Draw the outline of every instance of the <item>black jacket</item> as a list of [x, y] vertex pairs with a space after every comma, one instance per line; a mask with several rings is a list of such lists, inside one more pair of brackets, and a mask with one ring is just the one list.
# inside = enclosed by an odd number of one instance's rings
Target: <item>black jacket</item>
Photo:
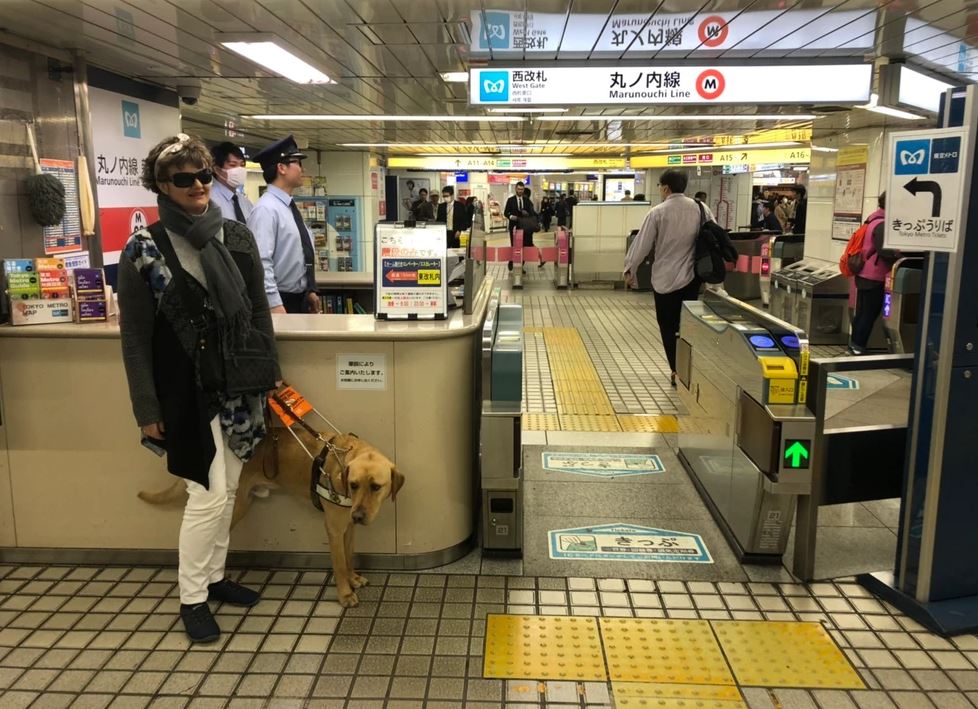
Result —
[[[523, 211], [526, 215], [522, 214], [518, 205], [518, 197], [514, 195], [507, 200], [504, 210], [504, 216], [508, 221], [508, 227], [511, 234], [519, 225], [519, 219], [524, 216], [535, 217], [536, 215], [531, 199], [527, 197], [522, 197]], [[516, 217], [516, 220], [508, 220], [511, 215]]]
[[[468, 207], [463, 200], [454, 200], [453, 219], [453, 231], [458, 232], [465, 231], [471, 227], [471, 218]], [[443, 202], [438, 205], [437, 217], [435, 221], [447, 224], [447, 204]]]
[[416, 221], [435, 221], [435, 215], [434, 206], [427, 200], [418, 200], [412, 207], [413, 216]]

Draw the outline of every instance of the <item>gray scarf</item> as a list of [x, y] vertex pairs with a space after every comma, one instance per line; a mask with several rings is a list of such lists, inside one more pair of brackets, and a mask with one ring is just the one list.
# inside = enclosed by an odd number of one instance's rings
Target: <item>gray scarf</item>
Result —
[[185, 238], [189, 243], [200, 251], [201, 263], [206, 280], [209, 298], [222, 339], [230, 352], [236, 345], [242, 343], [251, 326], [251, 304], [246, 295], [246, 286], [237, 266], [222, 242], [217, 237], [223, 227], [224, 219], [218, 206], [212, 202], [206, 212], [199, 216], [192, 216], [165, 195], [159, 194], [158, 199], [159, 216], [165, 228]]

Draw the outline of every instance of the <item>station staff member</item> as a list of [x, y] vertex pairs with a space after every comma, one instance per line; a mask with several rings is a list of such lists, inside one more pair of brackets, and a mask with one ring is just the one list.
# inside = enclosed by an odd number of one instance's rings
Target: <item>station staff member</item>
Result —
[[306, 158], [290, 135], [267, 146], [253, 157], [261, 165], [268, 188], [255, 207], [248, 220], [248, 226], [255, 236], [264, 270], [265, 289], [272, 313], [320, 313], [321, 307], [316, 289], [314, 263], [315, 256], [311, 236], [291, 195], [303, 182], [302, 160]]
[[245, 184], [247, 173], [245, 165], [245, 155], [239, 147], [230, 142], [224, 142], [210, 148], [213, 161], [213, 172], [216, 179], [212, 185], [211, 200], [218, 205], [224, 217], [245, 224], [254, 208], [250, 201], [239, 189]]
[[456, 200], [453, 186], [445, 186], [442, 191], [443, 202], [439, 204], [436, 221], [446, 225], [447, 243], [447, 248], [459, 248], [461, 244], [459, 233], [471, 228], [471, 222], [466, 204], [461, 200]]

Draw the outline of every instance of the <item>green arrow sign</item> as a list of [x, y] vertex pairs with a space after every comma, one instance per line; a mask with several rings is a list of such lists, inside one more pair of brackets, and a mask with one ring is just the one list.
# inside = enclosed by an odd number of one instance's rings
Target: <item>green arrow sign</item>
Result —
[[808, 468], [809, 464], [811, 440], [786, 440], [785, 447], [784, 459], [788, 468], [799, 469]]

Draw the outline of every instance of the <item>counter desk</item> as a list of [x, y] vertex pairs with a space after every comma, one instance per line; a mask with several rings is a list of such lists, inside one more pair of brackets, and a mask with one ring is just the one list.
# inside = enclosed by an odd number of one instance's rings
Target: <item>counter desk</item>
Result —
[[[173, 483], [163, 461], [142, 447], [128, 396], [117, 323], [0, 328], [0, 560], [33, 563], [173, 563], [183, 504], [156, 507], [137, 499], [137, 491], [159, 491]], [[357, 529], [356, 549], [362, 568], [417, 569], [449, 563], [469, 552], [474, 543], [477, 492], [476, 445], [479, 340], [493, 282], [486, 278], [477, 294], [472, 316], [456, 309], [443, 321], [378, 321], [368, 315], [275, 315], [274, 322], [283, 374], [313, 405], [342, 430], [354, 432], [392, 458], [407, 480], [395, 504], [387, 502], [372, 526]], [[231, 535], [232, 561], [242, 563], [327, 566], [328, 548], [322, 514], [310, 502], [276, 491], [256, 502]], [[369, 355], [383, 372], [383, 383], [338, 376], [337, 363], [352, 355]]]

